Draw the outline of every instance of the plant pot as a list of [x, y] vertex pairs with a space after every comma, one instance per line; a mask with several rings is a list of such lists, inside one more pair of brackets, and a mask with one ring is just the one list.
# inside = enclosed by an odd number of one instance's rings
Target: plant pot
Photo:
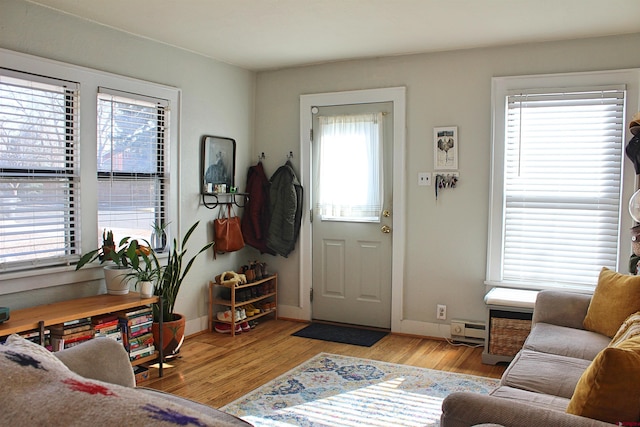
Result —
[[[186, 319], [183, 315], [174, 313], [175, 319], [177, 320], [167, 321], [163, 321], [163, 352], [164, 358], [171, 358], [177, 355], [184, 340], [185, 327], [186, 323]], [[159, 347], [159, 323], [153, 322], [152, 329], [155, 344]]]
[[126, 276], [132, 269], [128, 267], [122, 267], [114, 265], [114, 266], [104, 266], [105, 280], [108, 294], [115, 295], [124, 295], [129, 293], [129, 282]]
[[153, 287], [153, 282], [149, 281], [140, 281], [142, 282], [138, 282], [138, 283], [140, 287], [140, 294], [141, 298], [149, 298], [154, 295], [153, 294], [154, 286]]

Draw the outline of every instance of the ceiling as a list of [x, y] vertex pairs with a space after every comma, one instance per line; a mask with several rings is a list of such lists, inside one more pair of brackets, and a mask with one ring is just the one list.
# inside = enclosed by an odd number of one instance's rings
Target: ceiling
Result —
[[229, 64], [256, 71], [344, 60], [569, 39], [640, 32], [640, 1], [636, 0], [133, 0], [27, 0], [120, 30], [188, 50]]

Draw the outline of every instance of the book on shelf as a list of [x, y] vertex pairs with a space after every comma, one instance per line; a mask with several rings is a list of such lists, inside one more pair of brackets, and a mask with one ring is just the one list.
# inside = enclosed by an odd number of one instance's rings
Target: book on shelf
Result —
[[105, 324], [105, 326], [102, 326], [98, 327], [98, 326], [94, 327], [94, 331], [95, 331], [97, 335], [98, 333], [102, 334], [106, 334], [113, 331], [119, 331], [120, 327], [119, 323], [116, 322], [115, 324]]
[[127, 311], [128, 310], [123, 310], [116, 313], [120, 318], [129, 318], [138, 316], [143, 314], [152, 313], [152, 308], [147, 306], [144, 307], [139, 309]]
[[91, 323], [91, 317], [85, 317], [81, 318], [68, 321], [62, 323], [63, 327], [77, 326]]
[[69, 339], [67, 337], [57, 336], [50, 336], [51, 344], [53, 351], [57, 351], [75, 346], [83, 343], [94, 338], [94, 334], [92, 333], [90, 334]]
[[128, 341], [127, 347], [129, 351], [133, 351], [138, 350], [142, 348], [150, 346], [154, 344], [153, 334], [149, 332], [149, 333], [144, 334], [134, 338], [130, 338]]
[[94, 327], [98, 325], [102, 325], [118, 321], [118, 316], [115, 314], [103, 314], [105, 315], [100, 315], [92, 317], [92, 323]]
[[155, 353], [155, 347], [156, 346], [152, 345], [141, 349], [130, 352], [129, 355], [131, 361], [135, 360], [151, 355]]
[[126, 318], [120, 318], [121, 322], [126, 322], [128, 325], [133, 326], [146, 323], [153, 322], [153, 316], [150, 312], [149, 314], [142, 314], [134, 317]]
[[122, 342], [122, 332], [119, 330], [118, 330], [108, 333], [96, 333], [95, 338], [100, 338], [100, 337], [113, 339], [114, 340], [118, 342]]
[[59, 338], [64, 338], [66, 342], [72, 342], [80, 338], [88, 337], [92, 337], [95, 335], [95, 331], [93, 329], [85, 330], [68, 334], [60, 334], [53, 332], [51, 334], [52, 337]]
[[60, 324], [52, 325], [49, 328], [52, 334], [59, 335], [67, 335], [80, 332], [85, 331], [91, 330], [92, 327], [91, 323], [85, 323], [83, 324], [79, 324], [64, 326], [64, 324]]

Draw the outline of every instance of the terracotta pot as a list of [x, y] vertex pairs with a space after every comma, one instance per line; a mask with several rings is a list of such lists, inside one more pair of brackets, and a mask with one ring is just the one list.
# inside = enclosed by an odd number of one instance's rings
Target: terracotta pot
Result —
[[121, 267], [114, 265], [112, 266], [104, 266], [105, 280], [108, 294], [115, 295], [123, 295], [129, 293], [129, 282], [126, 276], [131, 270], [129, 267]]
[[[177, 355], [184, 340], [185, 327], [186, 323], [186, 319], [183, 315], [174, 313], [176, 320], [163, 322], [163, 352], [164, 358], [171, 358]], [[155, 345], [159, 347], [159, 323], [153, 322], [152, 329]]]

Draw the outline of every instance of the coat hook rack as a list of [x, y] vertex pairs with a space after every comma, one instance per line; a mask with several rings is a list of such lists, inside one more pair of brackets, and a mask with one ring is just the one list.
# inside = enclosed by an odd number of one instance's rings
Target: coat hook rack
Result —
[[262, 153], [258, 156], [258, 162], [262, 161], [262, 160], [266, 159], [265, 153], [264, 152], [260, 152]]
[[[244, 208], [249, 197], [248, 193], [231, 192], [233, 193], [202, 193], [202, 205], [209, 209], [214, 209], [220, 205], [227, 205], [232, 204], [237, 206], [240, 208]], [[242, 199], [242, 204], [238, 203], [238, 198]]]
[[288, 160], [293, 158], [294, 156], [293, 157], [293, 153], [294, 152], [290, 151], [289, 152], [286, 157], [287, 157]]

